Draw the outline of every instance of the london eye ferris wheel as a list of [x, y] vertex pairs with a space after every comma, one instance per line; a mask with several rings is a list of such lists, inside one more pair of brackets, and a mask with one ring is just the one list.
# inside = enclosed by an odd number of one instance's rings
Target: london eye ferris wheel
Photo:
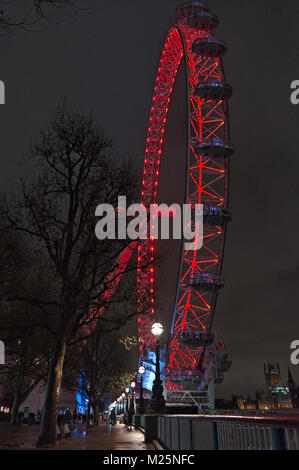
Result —
[[[178, 6], [163, 46], [156, 76], [149, 118], [144, 161], [141, 202], [148, 207], [152, 204], [156, 204], [161, 161], [164, 155], [163, 144], [169, 108], [178, 72], [181, 66], [185, 67], [187, 98], [188, 139], [186, 151], [182, 158], [186, 159], [185, 192], [185, 204], [202, 204], [204, 208], [203, 247], [197, 251], [185, 250], [182, 243], [180, 267], [176, 293], [166, 373], [167, 388], [169, 397], [186, 396], [186, 390], [204, 390], [211, 379], [220, 382], [223, 378], [223, 372], [229, 369], [231, 362], [222, 342], [215, 345], [212, 327], [218, 293], [223, 288], [222, 269], [227, 223], [232, 219], [228, 207], [229, 162], [233, 149], [230, 143], [228, 101], [232, 94], [232, 87], [226, 82], [222, 59], [227, 50], [227, 45], [212, 34], [219, 24], [218, 18], [203, 4], [196, 1]], [[147, 310], [138, 315], [139, 358], [144, 361], [149, 350], [153, 350], [153, 338], [150, 331], [155, 315], [155, 239], [139, 241], [138, 258], [137, 295], [139, 300], [148, 298]]]

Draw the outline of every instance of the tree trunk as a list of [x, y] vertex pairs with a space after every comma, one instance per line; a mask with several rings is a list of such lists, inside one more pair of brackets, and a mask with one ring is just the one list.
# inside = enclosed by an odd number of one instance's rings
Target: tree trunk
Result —
[[34, 389], [39, 383], [41, 381], [40, 377], [33, 382], [31, 384], [22, 394], [22, 392], [24, 384], [24, 379], [21, 383], [21, 378], [19, 382], [18, 380], [17, 386], [15, 389], [13, 397], [13, 402], [11, 412], [10, 424], [13, 425], [19, 424], [17, 422], [18, 413], [20, 405], [22, 404]]
[[15, 393], [13, 398], [13, 402], [11, 411], [10, 424], [15, 426], [16, 425], [18, 424], [18, 413], [21, 402], [20, 393]]
[[94, 424], [97, 425], [99, 424], [99, 411], [98, 400], [95, 400], [94, 409]]
[[59, 397], [62, 378], [62, 373], [66, 348], [66, 343], [65, 339], [59, 338], [56, 343], [51, 359], [48, 376], [45, 401], [43, 406], [40, 432], [36, 446], [39, 446], [47, 444], [55, 444], [56, 440], [56, 432], [57, 416]]
[[87, 427], [90, 427], [91, 426], [90, 422], [91, 414], [91, 397], [89, 393], [88, 400], [87, 417]]
[[18, 412], [22, 401], [21, 397], [23, 385], [24, 385], [24, 377], [22, 369], [18, 369], [17, 374], [17, 376], [15, 380], [13, 392], [13, 403], [11, 412], [10, 423], [12, 425], [17, 425]]

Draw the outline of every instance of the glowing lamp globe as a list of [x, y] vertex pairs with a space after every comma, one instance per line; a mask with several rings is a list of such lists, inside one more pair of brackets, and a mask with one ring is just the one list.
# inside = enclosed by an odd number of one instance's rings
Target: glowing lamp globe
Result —
[[163, 327], [160, 323], [156, 323], [152, 325], [151, 332], [155, 337], [159, 337], [163, 332]]

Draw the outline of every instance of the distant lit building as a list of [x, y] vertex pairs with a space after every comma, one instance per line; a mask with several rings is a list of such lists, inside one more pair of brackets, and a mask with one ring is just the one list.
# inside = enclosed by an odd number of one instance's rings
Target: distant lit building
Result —
[[249, 396], [246, 400], [243, 396], [237, 396], [237, 406], [239, 410], [248, 410], [246, 411], [260, 410], [265, 411], [273, 409], [299, 408], [299, 387], [296, 385], [289, 370], [288, 384], [284, 386], [281, 374], [280, 367], [278, 363], [276, 365], [268, 363], [264, 365], [264, 372], [266, 388], [266, 392], [256, 392], [255, 400], [250, 399]]
[[293, 378], [292, 374], [289, 367], [288, 374], [288, 385], [292, 402], [293, 408], [299, 408], [299, 387], [295, 382]]
[[278, 363], [275, 365], [269, 363], [264, 365], [264, 371], [266, 386], [266, 391], [272, 408], [293, 408], [292, 399], [291, 400], [290, 390], [289, 386], [283, 385], [281, 374], [280, 367]]

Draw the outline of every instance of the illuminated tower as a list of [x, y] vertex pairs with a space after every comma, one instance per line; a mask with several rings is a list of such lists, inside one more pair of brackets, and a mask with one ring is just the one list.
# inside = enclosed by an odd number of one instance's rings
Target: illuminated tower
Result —
[[267, 392], [271, 393], [276, 387], [278, 387], [282, 386], [282, 380], [281, 376], [280, 367], [278, 363], [275, 365], [268, 363], [268, 365], [264, 364], [264, 372]]

